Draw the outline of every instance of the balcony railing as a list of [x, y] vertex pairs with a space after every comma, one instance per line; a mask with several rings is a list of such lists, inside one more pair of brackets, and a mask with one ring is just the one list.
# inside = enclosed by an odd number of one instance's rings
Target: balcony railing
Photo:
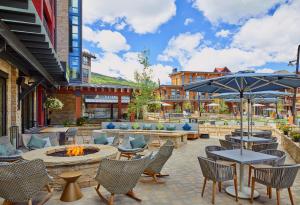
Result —
[[[172, 96], [162, 96], [162, 100], [167, 101], [196, 101], [200, 100], [198, 98], [198, 96], [182, 96], [178, 95], [174, 96], [170, 95]], [[207, 98], [202, 97], [201, 96], [200, 101], [203, 100], [210, 100]]]

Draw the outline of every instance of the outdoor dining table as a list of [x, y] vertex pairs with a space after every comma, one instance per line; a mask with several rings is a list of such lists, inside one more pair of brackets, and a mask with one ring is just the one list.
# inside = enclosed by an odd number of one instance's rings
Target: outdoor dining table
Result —
[[[243, 138], [243, 142], [246, 142], [247, 144], [247, 148], [250, 149], [252, 143], [265, 143], [270, 142], [273, 140], [270, 138], [264, 138], [249, 136], [251, 137], [244, 136]], [[230, 138], [233, 139], [235, 141], [241, 142], [241, 140], [242, 140], [240, 136], [234, 136]]]
[[[235, 149], [231, 150], [213, 151], [212, 153], [224, 159], [225, 159], [236, 162], [240, 165], [239, 168], [239, 188], [238, 197], [244, 199], [250, 199], [251, 194], [251, 190], [250, 187], [245, 186], [244, 171], [244, 165], [251, 164], [257, 164], [268, 161], [276, 160], [279, 157], [248, 150], [243, 150], [243, 151], [242, 155], [240, 149]], [[226, 192], [230, 195], [235, 196], [234, 186], [230, 186], [226, 188]], [[260, 194], [256, 191], [254, 191], [254, 198], [258, 197], [259, 195]]]
[[64, 145], [65, 143], [65, 133], [68, 131], [69, 127], [47, 127], [45, 128], [40, 130], [39, 132], [42, 133], [59, 133], [59, 145]]

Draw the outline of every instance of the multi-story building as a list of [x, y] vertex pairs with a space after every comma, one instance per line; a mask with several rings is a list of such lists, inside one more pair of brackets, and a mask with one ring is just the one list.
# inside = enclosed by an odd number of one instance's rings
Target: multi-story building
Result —
[[82, 54], [82, 82], [85, 83], [91, 83], [91, 64], [92, 59], [96, 59], [95, 55], [92, 54], [86, 51], [83, 51]]
[[172, 110], [179, 106], [182, 110], [184, 102], [190, 102], [191, 106], [192, 106], [192, 110], [197, 110], [199, 107], [199, 100], [202, 103], [208, 102], [207, 98], [202, 93], [202, 97], [199, 93], [188, 91], [184, 91], [183, 86], [184, 84], [188, 84], [194, 82], [205, 79], [217, 77], [230, 73], [230, 70], [226, 67], [222, 68], [215, 68], [213, 72], [206, 72], [184, 71], [179, 71], [175, 68], [171, 74], [169, 75], [171, 79], [171, 85], [160, 85], [157, 93], [161, 96], [161, 100], [167, 103], [173, 105], [165, 108], [171, 110]]
[[56, 0], [11, 0], [7, 1], [0, 1], [0, 135], [9, 135], [9, 128], [13, 125], [17, 125], [22, 130], [38, 125], [43, 126], [45, 123], [46, 114], [44, 106], [44, 101], [46, 97], [46, 90], [61, 84], [67, 84], [66, 72], [59, 59], [56, 52], [56, 27], [57, 23], [55, 15], [56, 4]]

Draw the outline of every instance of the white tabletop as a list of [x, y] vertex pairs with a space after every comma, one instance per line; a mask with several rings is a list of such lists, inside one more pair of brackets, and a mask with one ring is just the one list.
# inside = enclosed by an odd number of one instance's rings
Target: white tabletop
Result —
[[223, 158], [237, 162], [241, 164], [251, 164], [260, 163], [266, 161], [271, 161], [276, 159], [279, 157], [270, 155], [252, 151], [250, 150], [243, 150], [243, 154], [241, 156], [241, 150], [239, 149], [235, 149], [231, 150], [215, 151], [212, 152], [212, 153]]
[[[264, 138], [249, 136], [251, 137], [245, 136], [243, 138], [244, 143], [245, 142], [269, 142], [273, 140], [269, 138]], [[239, 136], [235, 136], [230, 138], [233, 139], [237, 141], [241, 141], [241, 137]]]

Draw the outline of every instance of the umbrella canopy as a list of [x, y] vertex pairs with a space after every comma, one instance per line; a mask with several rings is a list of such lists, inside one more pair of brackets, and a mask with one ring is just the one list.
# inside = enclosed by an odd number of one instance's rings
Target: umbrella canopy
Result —
[[211, 103], [206, 106], [212, 107], [216, 107], [221, 106], [219, 104], [215, 103]]
[[[244, 98], [250, 99], [267, 98], [274, 98], [288, 96], [293, 96], [293, 94], [292, 93], [276, 91], [263, 91], [259, 92], [245, 92], [244, 94]], [[231, 92], [229, 93], [224, 93], [212, 96], [212, 98], [233, 99], [239, 99], [240, 95], [240, 93], [235, 92]]]
[[[278, 102], [278, 98], [255, 98], [250, 100], [253, 102], [258, 103], [276, 103]], [[225, 102], [229, 102], [238, 103], [240, 102], [240, 99], [236, 98], [232, 98], [234, 99], [224, 99]]]
[[[288, 89], [288, 88], [293, 89], [300, 87], [300, 76], [296, 74], [277, 74], [255, 73], [248, 73], [238, 72], [240, 73], [230, 75], [226, 75], [221, 77], [209, 79], [191, 83], [184, 86], [184, 90], [195, 91], [193, 92], [216, 93], [227, 93], [234, 92], [239, 93], [240, 97], [240, 114], [241, 144], [243, 145], [243, 104], [244, 93], [249, 92], [270, 91]], [[243, 147], [241, 145], [241, 155], [243, 152]]]
[[265, 105], [256, 103], [257, 104], [253, 104], [253, 107], [265, 107]]
[[151, 101], [147, 103], [150, 104], [158, 104], [165, 107], [169, 106], [173, 106], [172, 105], [164, 102], [158, 101]]

